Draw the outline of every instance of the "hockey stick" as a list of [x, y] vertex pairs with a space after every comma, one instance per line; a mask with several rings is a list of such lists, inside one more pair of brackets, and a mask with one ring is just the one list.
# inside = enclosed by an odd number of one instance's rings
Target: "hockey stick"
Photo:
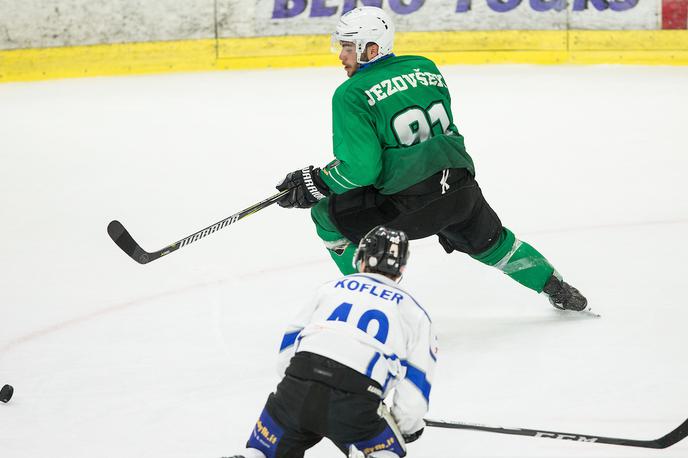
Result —
[[146, 264], [192, 243], [230, 225], [279, 201], [290, 190], [285, 190], [249, 207], [199, 231], [171, 244], [160, 250], [153, 252], [148, 252], [141, 248], [121, 223], [116, 220], [111, 221], [107, 228], [108, 233], [112, 240], [129, 256], [137, 262], [141, 264]]
[[476, 430], [481, 431], [505, 434], [536, 437], [583, 442], [590, 442], [606, 444], [648, 448], [659, 449], [663, 449], [675, 444], [685, 438], [688, 434], [688, 420], [685, 421], [675, 429], [664, 436], [654, 440], [639, 440], [587, 435], [520, 428], [509, 428], [457, 422], [443, 421], [438, 421], [426, 419], [425, 422], [427, 426], [443, 428]]

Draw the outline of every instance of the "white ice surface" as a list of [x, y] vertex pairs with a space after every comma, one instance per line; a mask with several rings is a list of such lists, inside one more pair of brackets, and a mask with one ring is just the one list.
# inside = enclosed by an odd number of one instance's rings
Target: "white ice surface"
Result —
[[[338, 68], [88, 79], [0, 85], [0, 384], [11, 383], [16, 389], [12, 402], [0, 405], [0, 458], [66, 457], [217, 457], [241, 451], [268, 394], [278, 381], [273, 365], [283, 326], [319, 284], [338, 274], [315, 234], [308, 213], [272, 207], [158, 261], [141, 267], [123, 254], [106, 235], [107, 222], [120, 219], [145, 249], [156, 250], [274, 193], [273, 184], [287, 172], [307, 164], [324, 164], [331, 158], [329, 97], [344, 75]], [[446, 255], [433, 238], [414, 242], [405, 284], [431, 313], [440, 335], [440, 357], [428, 417], [642, 439], [659, 438], [688, 417], [686, 268], [688, 224], [688, 68], [634, 67], [453, 66], [442, 69], [452, 90], [454, 114], [476, 164], [481, 188], [506, 225], [545, 254], [566, 278], [582, 290], [603, 318], [597, 320], [558, 313], [541, 297], [464, 255]], [[411, 457], [687, 457], [688, 440], [662, 451], [428, 428], [422, 439], [410, 446]], [[323, 441], [310, 452], [311, 457], [338, 456], [335, 447]]]

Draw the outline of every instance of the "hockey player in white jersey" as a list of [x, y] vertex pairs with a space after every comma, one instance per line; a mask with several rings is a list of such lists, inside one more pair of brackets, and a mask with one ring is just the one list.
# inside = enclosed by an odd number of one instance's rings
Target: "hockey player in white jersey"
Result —
[[[284, 377], [267, 401], [246, 445], [247, 449], [235, 458], [302, 458], [305, 451], [319, 442], [324, 437], [329, 439], [346, 455], [353, 457], [392, 458], [406, 456], [406, 444], [419, 438], [424, 428], [423, 416], [427, 413], [437, 351], [437, 342], [429, 315], [410, 294], [398, 286], [409, 254], [407, 236], [402, 232], [377, 226], [363, 238], [354, 257], [357, 273], [339, 278], [320, 287], [312, 303], [302, 310], [287, 330], [282, 340], [279, 357], [279, 371]], [[389, 409], [382, 402], [393, 391]]]

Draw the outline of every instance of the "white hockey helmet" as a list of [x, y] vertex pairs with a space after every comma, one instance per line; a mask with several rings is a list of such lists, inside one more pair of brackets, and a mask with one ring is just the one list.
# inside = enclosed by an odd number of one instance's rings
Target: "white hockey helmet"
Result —
[[337, 49], [341, 42], [352, 42], [355, 46], [358, 63], [368, 63], [360, 59], [365, 53], [366, 44], [375, 43], [379, 48], [379, 54], [373, 61], [380, 57], [391, 53], [393, 48], [395, 28], [390, 16], [381, 8], [369, 6], [363, 6], [354, 9], [342, 15], [332, 36], [333, 49]]

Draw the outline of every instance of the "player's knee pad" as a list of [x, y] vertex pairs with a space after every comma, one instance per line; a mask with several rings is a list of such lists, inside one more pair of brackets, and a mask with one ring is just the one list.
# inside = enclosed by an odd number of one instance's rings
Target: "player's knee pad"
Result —
[[276, 455], [277, 449], [281, 439], [284, 434], [284, 430], [279, 423], [271, 417], [266, 408], [264, 408], [246, 444], [247, 450], [255, 450], [261, 454], [246, 455], [247, 458], [272, 458]]

